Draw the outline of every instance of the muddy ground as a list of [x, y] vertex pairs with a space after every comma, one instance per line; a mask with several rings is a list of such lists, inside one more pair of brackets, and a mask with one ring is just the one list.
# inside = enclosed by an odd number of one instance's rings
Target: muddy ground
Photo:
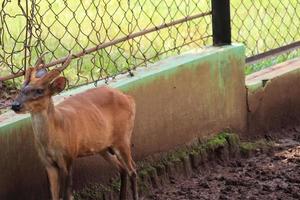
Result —
[[209, 200], [226, 199], [246, 199], [269, 200], [282, 199], [286, 200], [293, 199], [300, 199], [300, 133], [296, 131], [287, 134], [284, 139], [276, 139], [274, 149], [267, 153], [257, 149], [250, 158], [241, 158], [230, 161], [227, 163], [221, 162], [217, 163], [213, 163], [208, 166], [201, 168], [198, 173], [194, 173], [190, 178], [175, 179], [171, 184], [162, 188], [155, 189], [153, 193], [144, 199], [165, 200], [192, 200], [205, 199]]

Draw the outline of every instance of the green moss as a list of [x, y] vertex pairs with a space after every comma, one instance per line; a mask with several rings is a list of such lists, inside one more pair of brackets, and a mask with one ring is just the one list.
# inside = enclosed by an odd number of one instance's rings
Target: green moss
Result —
[[176, 151], [175, 152], [170, 154], [169, 157], [169, 161], [173, 162], [174, 161], [179, 161], [183, 158], [187, 156], [188, 156], [188, 154], [189, 150], [186, 148], [182, 148], [184, 149], [180, 149]]
[[234, 146], [239, 146], [240, 142], [239, 136], [237, 134], [227, 133], [227, 135], [226, 139], [229, 144], [229, 145]]
[[145, 170], [139, 170], [138, 173], [139, 179], [143, 180], [148, 174], [149, 173]]
[[138, 165], [138, 173], [141, 178], [144, 177], [145, 177], [154, 170], [156, 169], [153, 167], [154, 165], [147, 162], [139, 162]]
[[199, 153], [201, 156], [202, 160], [206, 160], [207, 158], [207, 151], [203, 148], [201, 148], [199, 152]]
[[119, 192], [121, 187], [121, 183], [120, 179], [116, 179], [112, 181], [110, 185], [110, 186], [112, 189], [113, 190]]
[[258, 149], [265, 151], [266, 150], [270, 149], [275, 144], [271, 141], [267, 141], [263, 139], [253, 142], [241, 142], [240, 145], [240, 151], [242, 155], [246, 155], [247, 156], [253, 152], [254, 151]]
[[154, 164], [154, 168], [159, 169], [164, 169], [165, 167], [165, 166], [162, 162], [158, 162]]
[[233, 134], [227, 133], [223, 132], [225, 133], [221, 133], [212, 138], [207, 141], [204, 145], [207, 150], [214, 150], [218, 148], [226, 146], [229, 142], [232, 137], [233, 139]]
[[167, 159], [168, 161], [173, 162], [180, 161], [180, 157], [175, 153], [174, 154], [170, 154]]
[[102, 200], [104, 195], [104, 192], [106, 192], [110, 191], [109, 188], [106, 187], [101, 184], [95, 183], [94, 184], [90, 184], [74, 194], [74, 196], [75, 200]]
[[224, 146], [226, 142], [227, 142], [225, 138], [215, 138], [210, 140], [209, 140], [206, 145], [207, 148], [210, 149], [216, 149], [216, 148]]
[[158, 167], [164, 165], [164, 166], [169, 164], [170, 162], [174, 162], [179, 161], [183, 158], [189, 155], [190, 151], [192, 151], [192, 149], [184, 148], [180, 148], [182, 149], [179, 149], [175, 151], [168, 153], [164, 156], [159, 161], [153, 163], [153, 166], [157, 166]]
[[149, 187], [145, 181], [141, 182], [139, 182], [138, 186], [139, 194], [144, 194], [144, 195], [149, 193], [150, 191], [149, 192]]
[[[263, 150], [268, 149], [273, 146], [273, 143], [265, 140], [260, 140], [253, 142], [240, 142], [239, 135], [232, 133], [223, 132], [205, 141], [201, 141], [197, 144], [193, 146], [181, 148], [171, 152], [165, 154], [160, 160], [156, 161], [151, 160], [145, 161], [141, 161], [137, 163], [138, 167], [139, 183], [139, 189], [142, 194], [148, 194], [149, 190], [151, 187], [151, 181], [149, 177], [154, 171], [161, 169], [166, 168], [167, 165], [171, 165], [177, 162], [182, 162], [182, 160], [191, 154], [200, 155], [202, 162], [206, 162], [210, 154], [217, 150], [219, 148], [225, 147], [231, 149], [235, 152], [247, 155], [251, 152], [259, 148]], [[94, 184], [87, 187], [75, 195], [77, 200], [101, 199], [105, 191], [111, 191], [99, 184]], [[119, 178], [110, 184], [109, 188], [113, 189], [113, 191], [120, 191], [120, 183]]]
[[247, 155], [251, 152], [255, 150], [256, 148], [255, 144], [250, 142], [242, 142], [240, 145], [240, 151], [242, 155]]

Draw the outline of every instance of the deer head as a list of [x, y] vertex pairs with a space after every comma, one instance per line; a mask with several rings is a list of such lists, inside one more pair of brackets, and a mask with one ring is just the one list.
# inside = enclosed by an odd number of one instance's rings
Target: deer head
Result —
[[11, 108], [17, 113], [34, 112], [39, 112], [43, 110], [48, 108], [49, 103], [51, 100], [51, 96], [60, 92], [64, 90], [67, 81], [65, 77], [59, 76], [62, 71], [70, 64], [72, 57], [70, 53], [66, 60], [61, 67], [57, 67], [49, 72], [45, 69], [45, 63], [43, 58], [45, 54], [42, 54], [38, 59], [34, 67], [31, 67], [26, 70], [24, 78], [24, 82], [22, 87], [19, 93], [12, 104]]

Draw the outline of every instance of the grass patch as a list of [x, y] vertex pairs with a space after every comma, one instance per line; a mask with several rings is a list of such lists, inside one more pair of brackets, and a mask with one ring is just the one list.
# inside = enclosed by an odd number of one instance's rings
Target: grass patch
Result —
[[[51, 52], [46, 58], [47, 62], [67, 55], [69, 50], [75, 52], [123, 37], [129, 34], [145, 30], [175, 20], [200, 13], [208, 12], [210, 8], [209, 0], [206, 0], [201, 3], [190, 1], [189, 3], [179, 0], [160, 2], [162, 1], [134, 0], [119, 0], [71, 1], [58, 0], [54, 1], [37, 1], [38, 6], [33, 17], [33, 36], [30, 41], [30, 60], [26, 59], [28, 64], [34, 64], [38, 53], [47, 51]], [[192, 21], [154, 32], [134, 39], [119, 43], [117, 45], [105, 48], [93, 54], [85, 56], [77, 62], [73, 62], [70, 67], [66, 70], [65, 74], [72, 84], [79, 84], [112, 76], [125, 71], [136, 66], [144, 66], [146, 61], [151, 63], [168, 56], [176, 54], [182, 51], [211, 43], [211, 37], [201, 40], [198, 39], [210, 35], [211, 35], [211, 21], [209, 16], [200, 19], [196, 19]], [[25, 8], [25, 2], [21, 1], [21, 6], [17, 5], [17, 1], [5, 1], [0, 11], [1, 16], [7, 13], [3, 30], [0, 32], [3, 46], [0, 50], [0, 61], [3, 68], [0, 72], [0, 76], [4, 76], [11, 73], [10, 67], [12, 67], [14, 72], [18, 71], [24, 63], [24, 47], [26, 20], [22, 15], [22, 11], [21, 7]], [[28, 9], [31, 10], [31, 4]]]
[[270, 67], [279, 63], [286, 62], [284, 61], [290, 60], [295, 58], [300, 57], [300, 50], [294, 50], [294, 51], [277, 56], [272, 58], [261, 61], [255, 64], [249, 65], [245, 67], [245, 74], [248, 75], [250, 74], [266, 68]]
[[[69, 50], [75, 52], [125, 36], [130, 33], [138, 32], [170, 21], [197, 14], [211, 11], [210, 0], [206, 0], [201, 2], [176, 0], [171, 1], [125, 0], [119, 0], [71, 1], [57, 0], [55, 1], [37, 1], [37, 6], [32, 16], [32, 29], [33, 36], [30, 41], [30, 55], [27, 59], [27, 64], [34, 64], [38, 53], [48, 51], [53, 52], [46, 57], [47, 62], [67, 55]], [[138, 66], [145, 66], [147, 62], [155, 62], [168, 56], [180, 53], [187, 50], [212, 44], [212, 38], [198, 39], [212, 34], [211, 15], [153, 33], [106, 48], [73, 62], [65, 72], [72, 85], [82, 84], [115, 75]], [[300, 40], [300, 33], [298, 29], [300, 18], [297, 12], [299, 5], [298, 0], [257, 0], [249, 1], [231, 0], [232, 29], [232, 41], [244, 43], [246, 47], [246, 56], [254, 55], [296, 41]], [[18, 72], [24, 64], [24, 47], [26, 19], [22, 15], [22, 7], [25, 8], [25, 1], [21, 1], [21, 8], [16, 1], [9, 1], [5, 0], [0, 10], [0, 14], [6, 20], [1, 22], [0, 33], [1, 37], [0, 60], [0, 76], [5, 76], [9, 74]], [[285, 60], [290, 57], [279, 57], [250, 66], [245, 69], [246, 75]], [[16, 84], [20, 84], [20, 79], [16, 79]], [[28, 3], [29, 10], [31, 10], [31, 2]]]

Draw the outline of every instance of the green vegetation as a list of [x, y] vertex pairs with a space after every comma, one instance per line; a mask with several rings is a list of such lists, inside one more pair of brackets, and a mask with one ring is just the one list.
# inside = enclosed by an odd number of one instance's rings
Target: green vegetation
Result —
[[248, 156], [253, 152], [259, 149], [260, 150], [265, 151], [271, 148], [274, 144], [274, 142], [265, 140], [266, 139], [261, 139], [254, 142], [244, 142], [240, 143], [240, 151], [241, 155], [246, 156]]
[[74, 198], [77, 200], [81, 200], [98, 199], [100, 200], [103, 199], [104, 192], [108, 192], [110, 189], [100, 184], [94, 183], [88, 185], [79, 192], [77, 192], [74, 194]]
[[189, 156], [189, 154], [199, 154], [203, 156], [204, 157], [206, 156], [207, 152], [212, 152], [219, 148], [221, 148], [229, 145], [230, 146], [239, 146], [239, 137], [235, 134], [231, 133], [223, 132], [207, 140], [199, 142], [198, 144], [188, 147], [184, 147], [170, 152], [165, 155], [157, 162], [151, 162], [151, 165], [149, 165], [149, 162], [140, 162], [139, 165], [140, 170], [139, 173], [145, 173], [163, 165], [167, 165], [169, 163], [181, 161], [183, 158]]
[[[263, 139], [257, 141], [251, 142], [240, 142], [238, 134], [224, 132], [204, 141], [201, 141], [197, 144], [188, 147], [184, 147], [161, 155], [161, 159], [154, 159], [150, 158], [146, 160], [138, 162], [139, 186], [140, 193], [147, 194], [151, 185], [151, 176], [159, 175], [158, 171], [164, 171], [161, 176], [167, 175], [168, 171], [166, 172], [167, 166], [174, 166], [180, 162], [183, 162], [183, 158], [190, 156], [194, 156], [199, 155], [202, 163], [204, 163], [211, 159], [216, 159], [212, 155], [221, 152], [217, 151], [223, 148], [224, 151], [228, 152], [231, 157], [233, 157], [241, 153], [242, 156], [249, 156], [253, 152], [259, 149], [265, 151], [272, 148], [274, 144], [272, 141], [267, 141]], [[80, 191], [77, 191], [75, 195], [75, 199], [79, 200], [84, 199], [102, 199], [104, 195], [110, 194], [113, 192], [118, 192], [120, 189], [120, 183], [119, 179], [114, 179], [108, 186], [104, 186], [100, 184], [91, 184], [86, 187]]]
[[[204, 2], [200, 4], [197, 2], [184, 2], [180, 0], [160, 2], [162, 1], [135, 0], [130, 1], [124, 0], [66, 1], [62, 0], [55, 1], [38, 1], [38, 8], [34, 11], [40, 14], [34, 15], [33, 22], [42, 26], [33, 26], [33, 36], [31, 39], [32, 53], [31, 65], [35, 62], [37, 51], [41, 52], [49, 51], [54, 53], [46, 56], [48, 61], [65, 56], [71, 48], [74, 53], [87, 48], [119, 38], [124, 37], [129, 34], [145, 30], [183, 17], [209, 11], [209, 4]], [[144, 65], [144, 61], [154, 62], [167, 56], [175, 54], [179, 51], [183, 51], [210, 43], [211, 38], [200, 40], [196, 43], [190, 42], [211, 34], [211, 26], [206, 24], [210, 22], [209, 16], [204, 18], [198, 19], [156, 32], [103, 49], [94, 54], [85, 56], [80, 62], [72, 62], [71, 66], [66, 71], [66, 75], [72, 84], [78, 84], [116, 74], [122, 71], [126, 70], [130, 67]], [[26, 19], [21, 16], [14, 17], [6, 16], [6, 24], [3, 29], [3, 39], [4, 49], [8, 52], [22, 50], [25, 37], [24, 29], [26, 24]], [[12, 1], [3, 5], [3, 13], [9, 13], [13, 16], [22, 13], [21, 8], [17, 5], [17, 1]], [[24, 52], [14, 54], [12, 62], [17, 66], [22, 66]], [[0, 50], [0, 55], [4, 55], [4, 61], [12, 65], [9, 55]], [[9, 75], [10, 71], [4, 64], [4, 69], [0, 71], [0, 76]], [[22, 1], [22, 7], [25, 7], [25, 1]], [[182, 46], [186, 43], [191, 43], [187, 46]], [[18, 40], [17, 44], [15, 41], [16, 37]]]
[[245, 70], [245, 74], [248, 75], [254, 72], [270, 67], [276, 64], [281, 63], [285, 61], [290, 60], [294, 58], [296, 58], [300, 56], [300, 50], [296, 50], [289, 53], [284, 54], [268, 59], [258, 62], [258, 63], [246, 66]]
[[228, 133], [222, 133], [213, 138], [208, 140], [206, 144], [205, 145], [206, 149], [215, 149], [220, 147], [224, 147], [225, 146], [227, 142], [227, 141], [226, 137], [227, 138], [229, 137]]
[[[54, 53], [47, 55], [47, 61], [65, 56], [69, 50], [75, 52], [125, 36], [131, 33], [137, 32], [190, 15], [206, 12], [210, 10], [210, 0], [206, 0], [201, 2], [176, 0], [168, 1], [130, 0], [115, 0], [73, 1], [58, 0], [54, 1], [37, 1], [37, 5], [32, 17], [32, 31], [33, 35], [30, 41], [31, 51], [30, 65], [34, 63], [38, 52], [50, 51]], [[135, 66], [145, 66], [145, 61], [154, 62], [167, 56], [173, 55], [190, 49], [212, 44], [211, 37], [200, 39], [200, 38], [211, 35], [211, 16], [198, 19], [158, 31], [135, 39], [120, 43], [112, 47], [108, 47], [93, 54], [86, 56], [77, 62], [73, 62], [65, 73], [70, 81], [71, 85], [80, 84], [119, 73]], [[300, 39], [300, 33], [298, 29], [300, 18], [296, 11], [300, 8], [297, 0], [257, 0], [249, 1], [231, 0], [232, 36], [234, 42], [241, 42], [245, 44], [247, 56], [254, 55]], [[24, 59], [23, 43], [25, 36], [26, 19], [20, 15], [22, 12], [16, 1], [4, 1], [0, 16], [5, 15], [5, 24], [0, 24], [1, 36], [0, 62], [5, 61], [1, 64], [0, 76], [6, 76], [12, 72], [5, 63], [12, 65], [15, 73], [23, 65]], [[245, 73], [248, 74], [274, 64], [299, 55], [299, 51], [290, 55], [284, 55], [246, 67]], [[25, 1], [21, 1], [21, 7], [25, 8]], [[31, 10], [31, 1], [29, 1], [29, 10]], [[15, 52], [12, 58], [8, 54]]]

